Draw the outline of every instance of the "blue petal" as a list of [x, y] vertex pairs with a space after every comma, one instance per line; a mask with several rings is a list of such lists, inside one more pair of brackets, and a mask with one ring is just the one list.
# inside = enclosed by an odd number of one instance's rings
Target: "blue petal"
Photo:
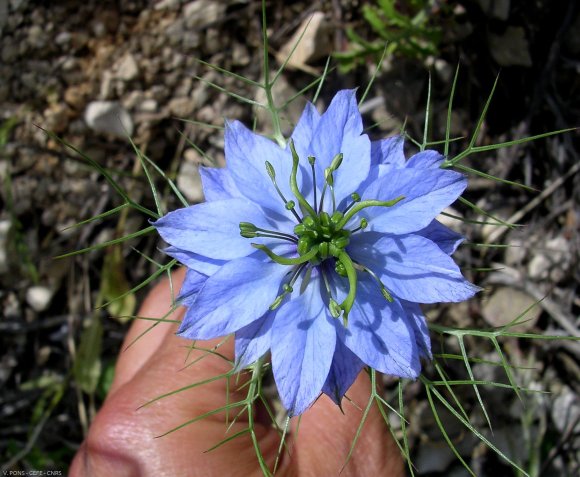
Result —
[[283, 304], [278, 311], [272, 329], [272, 366], [276, 383], [282, 402], [291, 416], [301, 414], [317, 399], [328, 376], [336, 344], [336, 331], [329, 317], [320, 292], [319, 277], [311, 280], [304, 293]]
[[363, 234], [356, 234], [352, 239], [348, 249], [351, 257], [375, 272], [389, 291], [398, 297], [411, 302], [420, 303], [457, 302], [471, 298], [479, 289], [464, 278], [454, 261], [430, 240], [417, 235], [396, 236], [392, 235], [382, 235], [370, 232]]
[[[356, 101], [356, 90], [345, 90], [337, 92], [327, 110], [322, 116], [314, 133], [308, 154], [315, 156], [319, 184], [323, 184], [324, 176], [324, 170], [329, 167], [336, 154], [343, 153], [343, 161], [341, 166], [334, 174], [334, 190], [337, 204], [356, 191], [369, 174], [370, 162], [370, 141], [367, 135], [362, 134], [362, 120]], [[330, 200], [325, 202], [330, 205]]]
[[289, 211], [285, 209], [285, 204], [279, 196], [266, 170], [265, 161], [269, 161], [275, 169], [278, 185], [288, 201], [292, 199], [289, 183], [292, 167], [292, 162], [289, 150], [285, 150], [269, 139], [254, 133], [238, 121], [226, 124], [225, 139], [225, 150], [227, 166], [232, 178], [243, 195], [255, 203], [272, 210], [285, 217], [292, 217]]
[[418, 304], [409, 302], [402, 300], [401, 303], [407, 315], [408, 319], [412, 326], [421, 358], [432, 360], [431, 343], [428, 326], [425, 317], [422, 312], [420, 307]]
[[191, 339], [210, 339], [226, 335], [236, 331], [258, 319], [268, 311], [269, 307], [277, 296], [282, 278], [288, 273], [288, 268], [272, 262], [267, 262], [251, 257], [246, 257], [229, 262], [206, 281], [204, 286], [199, 292], [196, 299], [189, 308], [178, 332], [180, 336]]
[[271, 343], [271, 328], [276, 314], [272, 312], [268, 312], [261, 318], [238, 330], [235, 334], [235, 343], [236, 369], [242, 369], [253, 363], [261, 357], [270, 349]]
[[418, 153], [414, 155], [410, 158], [406, 164], [406, 168], [430, 169], [434, 168], [439, 169], [444, 159], [444, 158], [439, 152], [432, 150], [426, 150]]
[[179, 293], [175, 300], [181, 305], [189, 307], [195, 299], [199, 291], [209, 277], [189, 268], [187, 271]]
[[164, 240], [175, 247], [214, 259], [227, 260], [246, 256], [255, 251], [250, 240], [240, 236], [239, 223], [243, 221], [252, 223], [258, 227], [267, 228], [269, 227], [260, 208], [244, 199], [230, 199], [203, 203], [173, 211], [153, 223]]
[[328, 376], [322, 390], [326, 394], [339, 406], [342, 398], [351, 386], [365, 364], [339, 340], [336, 341], [336, 347], [331, 366]]
[[467, 186], [467, 179], [461, 174], [451, 171], [436, 169], [423, 170], [410, 168], [404, 169], [395, 169], [374, 181], [363, 193], [363, 200], [375, 199], [384, 201], [388, 201], [402, 196], [405, 198], [392, 207], [377, 207], [365, 209], [364, 214], [369, 220], [370, 230], [388, 233], [404, 234], [414, 232], [424, 228], [446, 207], [455, 201]]
[[427, 227], [416, 232], [417, 235], [420, 235], [432, 241], [444, 252], [449, 255], [453, 254], [457, 248], [465, 239], [463, 236], [445, 226], [436, 220], [433, 220]]
[[211, 276], [221, 268], [227, 261], [212, 259], [197, 254], [179, 249], [179, 248], [170, 246], [163, 250], [166, 254], [176, 259], [181, 263], [185, 265], [190, 269], [197, 271], [207, 276]]
[[301, 160], [307, 159], [308, 154], [308, 149], [313, 136], [320, 119], [320, 115], [312, 103], [308, 102], [293, 132], [291, 137], [293, 141], [297, 152]]
[[389, 303], [381, 294], [377, 285], [372, 280], [359, 278], [357, 296], [354, 305], [349, 315], [347, 328], [339, 336], [350, 350], [354, 352], [363, 362], [380, 372], [391, 375], [414, 379], [419, 375], [421, 369], [416, 341], [412, 327], [407, 321], [406, 314], [398, 300]]
[[371, 144], [371, 165], [375, 166], [380, 164], [385, 165], [389, 165], [393, 168], [405, 168], [404, 143], [404, 136], [395, 136], [393, 137], [384, 139], [377, 141], [373, 141]]
[[200, 167], [199, 171], [201, 176], [204, 195], [206, 201], [215, 201], [242, 197], [242, 195], [238, 189], [228, 169], [224, 168]]

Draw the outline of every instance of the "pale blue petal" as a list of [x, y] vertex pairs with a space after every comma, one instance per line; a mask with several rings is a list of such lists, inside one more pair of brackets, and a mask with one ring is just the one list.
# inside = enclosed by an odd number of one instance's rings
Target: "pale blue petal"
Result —
[[419, 375], [421, 366], [416, 342], [412, 326], [407, 321], [406, 314], [397, 299], [389, 303], [381, 294], [378, 287], [371, 279], [359, 279], [356, 300], [348, 318], [348, 324], [344, 332], [339, 334], [339, 339], [366, 364], [380, 372], [395, 376], [414, 379]]
[[239, 225], [241, 221], [250, 222], [258, 227], [269, 228], [261, 208], [244, 199], [229, 199], [203, 203], [173, 211], [153, 223], [164, 240], [175, 247], [214, 259], [227, 260], [247, 256], [256, 250], [250, 245], [252, 241], [240, 236]]
[[180, 305], [189, 307], [195, 299], [199, 291], [205, 283], [208, 278], [208, 276], [191, 269], [187, 269], [186, 274], [179, 293], [175, 301]]
[[401, 300], [402, 305], [407, 314], [408, 319], [412, 326], [415, 336], [417, 345], [419, 349], [420, 357], [430, 360], [432, 359], [431, 344], [429, 332], [425, 316], [423, 314], [419, 305], [417, 304]]
[[271, 343], [271, 328], [276, 314], [272, 312], [268, 312], [264, 316], [257, 320], [242, 328], [235, 333], [235, 345], [236, 369], [242, 369], [253, 363], [261, 357], [270, 349]]
[[[356, 101], [356, 90], [345, 90], [337, 92], [327, 110], [321, 117], [311, 142], [309, 153], [316, 158], [317, 180], [319, 185], [323, 185], [325, 169], [329, 167], [336, 154], [343, 153], [343, 161], [341, 166], [334, 174], [335, 191], [336, 203], [340, 202], [358, 189], [360, 185], [368, 176], [370, 165], [370, 141], [367, 135], [362, 134], [362, 120]], [[327, 199], [326, 204], [331, 204]]]
[[342, 398], [351, 386], [364, 366], [364, 363], [341, 342], [341, 340], [337, 340], [336, 347], [331, 366], [328, 376], [322, 390], [326, 394], [338, 405], [340, 405]]
[[327, 378], [335, 349], [336, 339], [336, 331], [321, 296], [319, 285], [320, 278], [314, 278], [302, 295], [293, 298], [282, 305], [278, 311], [272, 329], [272, 364], [274, 376], [281, 400], [291, 416], [301, 414], [317, 399]]
[[242, 194], [253, 202], [276, 212], [284, 217], [292, 217], [289, 211], [285, 209], [285, 204], [279, 196], [266, 170], [265, 162], [269, 161], [275, 170], [278, 185], [288, 201], [293, 199], [289, 185], [292, 167], [291, 155], [288, 149], [284, 149], [268, 138], [255, 134], [238, 121], [226, 124], [225, 139], [225, 151], [227, 166], [233, 180]]
[[428, 169], [439, 169], [444, 159], [443, 155], [436, 151], [432, 150], [426, 150], [418, 153], [414, 155], [407, 161], [406, 166], [407, 168]]
[[461, 174], [451, 171], [436, 169], [423, 170], [410, 168], [404, 169], [395, 169], [374, 181], [363, 193], [363, 200], [377, 200], [388, 201], [401, 197], [405, 197], [393, 207], [376, 207], [365, 209], [363, 215], [369, 219], [369, 226], [371, 230], [387, 233], [403, 234], [415, 232], [426, 227], [443, 209], [455, 201], [467, 186], [467, 179]]
[[320, 115], [313, 104], [308, 101], [304, 110], [292, 134], [291, 138], [294, 142], [295, 147], [300, 159], [303, 161], [307, 159], [309, 146], [320, 119]]
[[242, 195], [238, 189], [228, 169], [224, 168], [200, 167], [199, 170], [201, 177], [204, 195], [206, 201], [215, 201], [242, 197]]
[[191, 339], [210, 339], [226, 335], [236, 331], [258, 319], [266, 313], [278, 294], [282, 279], [289, 272], [288, 268], [272, 262], [267, 262], [251, 257], [246, 257], [229, 262], [206, 281], [204, 286], [199, 292], [196, 299], [189, 308], [178, 332], [180, 336]]
[[227, 261], [213, 259], [190, 252], [179, 249], [179, 248], [170, 246], [164, 249], [163, 252], [175, 259], [189, 268], [208, 276], [212, 275], [220, 269]]
[[432, 241], [444, 252], [449, 255], [453, 254], [457, 248], [465, 239], [463, 236], [445, 226], [436, 220], [433, 220], [427, 227], [416, 232], [415, 234], [420, 235]]
[[404, 141], [404, 136], [395, 136], [393, 137], [371, 142], [371, 165], [375, 166], [380, 164], [384, 165], [388, 165], [392, 168], [405, 168]]
[[454, 261], [435, 244], [426, 238], [416, 235], [407, 235], [403, 236], [385, 235], [377, 239], [378, 234], [370, 232], [363, 234], [356, 234], [348, 248], [351, 257], [372, 270], [378, 276], [389, 291], [398, 297], [411, 302], [420, 303], [457, 302], [471, 298], [479, 289], [464, 278]]

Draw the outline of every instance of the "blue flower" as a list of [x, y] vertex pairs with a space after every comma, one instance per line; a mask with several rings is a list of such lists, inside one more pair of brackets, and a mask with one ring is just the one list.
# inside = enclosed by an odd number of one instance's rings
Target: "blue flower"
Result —
[[235, 333], [236, 368], [243, 369], [270, 351], [273, 373], [282, 402], [291, 415], [302, 414], [324, 391], [338, 404], [363, 367], [368, 366], [380, 372], [406, 378], [416, 378], [421, 370], [420, 358], [431, 358], [430, 340], [427, 325], [418, 303], [457, 302], [471, 298], [478, 288], [466, 281], [450, 256], [463, 238], [435, 220], [436, 216], [459, 197], [468, 183], [462, 174], [440, 168], [443, 157], [435, 151], [423, 151], [405, 161], [401, 136], [371, 143], [363, 128], [354, 90], [340, 91], [322, 116], [308, 103], [286, 147], [256, 134], [237, 121], [227, 124], [225, 135], [226, 169], [201, 169], [204, 191], [207, 202], [171, 212], [153, 224], [170, 247], [165, 251], [189, 269], [178, 300], [188, 308], [178, 335], [191, 339], [209, 339]]

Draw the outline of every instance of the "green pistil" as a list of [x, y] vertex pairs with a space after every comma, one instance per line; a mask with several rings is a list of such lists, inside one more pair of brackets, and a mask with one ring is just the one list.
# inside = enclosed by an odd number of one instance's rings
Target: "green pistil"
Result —
[[313, 247], [310, 251], [303, 255], [299, 257], [293, 259], [280, 256], [271, 251], [267, 246], [259, 244], [252, 243], [251, 245], [255, 248], [264, 252], [275, 262], [282, 265], [299, 265], [307, 262], [315, 257], [318, 252], [318, 246]]
[[341, 251], [337, 258], [343, 265], [345, 269], [349, 283], [349, 291], [347, 296], [339, 307], [344, 311], [343, 316], [343, 322], [345, 327], [348, 325], [348, 316], [354, 304], [357, 288], [357, 275], [352, 261], [349, 256], [345, 251]]
[[362, 210], [368, 207], [372, 207], [376, 206], [383, 207], [391, 207], [399, 202], [404, 199], [404, 195], [390, 201], [367, 200], [358, 203], [351, 208], [344, 216], [341, 222], [337, 224], [337, 228], [341, 228], [345, 226], [349, 221], [352, 217]]
[[289, 144], [292, 155], [293, 165], [291, 173], [290, 182], [290, 187], [294, 195], [298, 201], [302, 209], [312, 216], [316, 216], [316, 212], [310, 205], [301, 193], [298, 187], [297, 180], [297, 174], [299, 163], [299, 158], [295, 148], [293, 140], [290, 140]]

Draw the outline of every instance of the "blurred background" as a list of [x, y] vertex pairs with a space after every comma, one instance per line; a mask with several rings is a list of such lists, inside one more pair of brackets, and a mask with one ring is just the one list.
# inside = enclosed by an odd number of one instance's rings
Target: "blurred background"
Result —
[[[70, 226], [123, 204], [119, 196], [82, 157], [42, 131], [51, 131], [104, 167], [135, 201], [154, 208], [150, 189], [127, 136], [176, 183], [191, 203], [203, 201], [199, 165], [224, 166], [222, 126], [225, 118], [239, 119], [268, 132], [268, 116], [208, 83], [261, 102], [265, 98], [250, 85], [199, 63], [198, 58], [256, 81], [261, 79], [261, 2], [253, 0], [63, 1], [0, 0], [0, 462], [3, 470], [66, 470], [110, 384], [116, 359], [128, 322], [117, 317], [133, 314], [148, 287], [128, 292], [158, 269], [147, 257], [165, 263], [159, 239], [151, 233], [120, 244], [61, 259], [55, 257], [129, 234], [148, 226], [146, 216], [127, 211], [75, 228]], [[282, 104], [320, 75], [329, 56], [331, 68], [317, 104], [322, 109], [338, 89], [366, 86], [386, 45], [385, 60], [362, 110], [373, 139], [398, 133], [404, 125], [409, 136], [421, 139], [430, 74], [432, 85], [430, 139], [444, 140], [447, 104], [456, 67], [460, 65], [452, 118], [452, 136], [467, 138], [453, 143], [450, 156], [464, 149], [499, 74], [498, 84], [477, 144], [486, 145], [580, 125], [580, 6], [578, 2], [538, 0], [378, 1], [315, 0], [266, 3], [271, 67], [277, 69], [309, 20], [310, 24], [274, 91]], [[474, 223], [496, 221], [461, 203], [448, 212], [467, 221], [445, 220], [469, 239], [455, 256], [469, 278], [486, 289], [476, 299], [459, 305], [434, 307], [426, 312], [432, 322], [459, 327], [502, 327], [537, 302], [517, 330], [544, 335], [578, 335], [580, 184], [577, 130], [527, 144], [468, 157], [464, 165], [528, 187], [519, 188], [472, 174], [467, 200], [501, 220], [524, 225], [512, 228]], [[574, 476], [580, 469], [580, 348], [575, 341], [503, 340], [506, 357], [516, 367], [518, 385], [547, 393], [526, 394], [523, 404], [511, 390], [481, 389], [494, 428], [493, 441], [533, 476]], [[410, 441], [418, 476], [467, 476], [439, 433], [419, 382], [405, 386]], [[441, 418], [463, 457], [479, 476], [517, 474], [442, 409]], [[486, 423], [470, 386], [457, 390], [472, 421], [484, 429]], [[468, 353], [483, 360], [498, 360], [490, 342], [468, 338]], [[502, 369], [480, 362], [472, 365], [477, 379], [507, 382]], [[305, 102], [299, 98], [284, 112], [284, 130], [289, 133]], [[458, 353], [457, 342], [442, 340], [434, 345], [437, 352]], [[180, 206], [160, 180], [164, 204], [169, 210]], [[450, 377], [465, 376], [462, 365], [447, 362]], [[394, 380], [384, 379], [386, 397], [397, 391]], [[124, 299], [98, 307], [125, 293]]]

